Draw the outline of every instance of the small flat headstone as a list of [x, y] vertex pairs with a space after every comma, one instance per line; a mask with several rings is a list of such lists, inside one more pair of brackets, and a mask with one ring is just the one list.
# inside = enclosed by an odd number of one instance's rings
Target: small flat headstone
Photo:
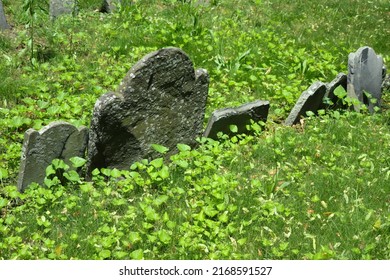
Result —
[[78, 9], [77, 5], [76, 0], [50, 0], [50, 5], [49, 9], [50, 17], [53, 20], [57, 18], [58, 16], [66, 14], [73, 14], [77, 13]]
[[316, 82], [310, 86], [308, 90], [304, 91], [299, 98], [297, 102], [290, 113], [288, 117], [285, 121], [285, 125], [289, 126], [295, 124], [299, 122], [301, 116], [305, 116], [306, 112], [310, 111], [316, 114], [321, 107], [323, 102], [323, 101], [327, 88], [325, 84], [321, 82]]
[[128, 169], [132, 163], [144, 158], [152, 158], [159, 155], [151, 148], [151, 144], [158, 144], [166, 147], [175, 152], [178, 142], [192, 146], [196, 145], [196, 138], [201, 135], [208, 91], [209, 77], [207, 71], [202, 69], [194, 70], [193, 65], [187, 54], [177, 48], [166, 48], [148, 54], [132, 67], [121, 83], [117, 91], [105, 94], [97, 100], [94, 109], [91, 125], [88, 149], [88, 173], [97, 168], [109, 168]]
[[7, 22], [6, 19], [3, 7], [2, 1], [0, 0], [0, 30], [9, 29], [10, 27]]
[[76, 156], [80, 157], [84, 157], [88, 139], [88, 130], [85, 126], [78, 129], [74, 126], [68, 123], [60, 121], [53, 122], [43, 128], [39, 131], [32, 129], [28, 129], [25, 134], [24, 137], [19, 175], [18, 180], [18, 188], [22, 193], [28, 185], [34, 182], [42, 185], [46, 174], [46, 167], [51, 164], [52, 160], [57, 159], [61, 159], [65, 161], [65, 163], [69, 164], [69, 159]]
[[[360, 48], [354, 53], [350, 53], [348, 59], [348, 84], [347, 88], [348, 96], [356, 99], [368, 106], [369, 112], [374, 113], [374, 107], [378, 106], [379, 107], [381, 103], [381, 94], [382, 96], [381, 88], [383, 77], [383, 61], [382, 57], [378, 56], [372, 48], [366, 46]], [[354, 106], [356, 111], [360, 111], [360, 103]], [[376, 101], [372, 102], [370, 97], [369, 99], [366, 93], [370, 94]]]
[[[268, 101], [256, 101], [233, 108], [226, 108], [217, 110], [213, 112], [209, 120], [208, 124], [204, 133], [204, 137], [215, 139], [218, 139], [218, 133], [221, 132], [230, 136], [232, 136], [235, 134], [239, 134], [248, 133], [247, 125], [250, 125], [252, 119], [255, 122], [263, 121], [264, 122], [266, 121], [268, 116], [269, 106], [270, 106]], [[233, 133], [231, 129], [231, 125], [235, 125], [237, 128], [237, 132]]]
[[325, 94], [324, 98], [330, 101], [331, 105], [327, 106], [325, 105], [320, 108], [337, 109], [346, 108], [335, 94], [335, 89], [341, 86], [343, 87], [346, 92], [347, 90], [347, 75], [343, 73], [339, 73], [334, 80], [333, 79], [330, 83], [326, 84], [327, 90]]

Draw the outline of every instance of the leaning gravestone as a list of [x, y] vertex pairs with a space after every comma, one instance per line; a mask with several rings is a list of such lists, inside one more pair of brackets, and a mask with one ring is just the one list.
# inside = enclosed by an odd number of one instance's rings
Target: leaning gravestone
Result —
[[[250, 125], [252, 119], [255, 122], [263, 121], [264, 122], [266, 121], [268, 116], [269, 106], [270, 106], [268, 101], [256, 101], [234, 108], [226, 108], [217, 110], [213, 112], [209, 120], [208, 124], [204, 133], [204, 137], [215, 139], [218, 139], [217, 135], [220, 131], [230, 136], [232, 136], [237, 133], [237, 134], [248, 133], [247, 125]], [[233, 133], [230, 128], [231, 125], [235, 125], [237, 128], [237, 132]]]
[[[354, 53], [350, 53], [348, 59], [348, 97], [354, 98], [367, 105], [370, 112], [373, 113], [375, 106], [380, 106], [382, 93], [381, 91], [383, 68], [383, 61], [382, 57], [378, 56], [372, 48], [366, 46], [360, 48]], [[357, 112], [360, 108], [360, 103], [353, 106]], [[376, 100], [374, 102], [365, 94], [367, 93]]]
[[324, 97], [325, 100], [329, 100], [327, 101], [331, 103], [329, 105], [325, 105], [325, 104], [320, 108], [335, 109], [339, 109], [343, 108], [346, 109], [339, 97], [335, 95], [335, 89], [341, 86], [343, 87], [346, 92], [347, 90], [347, 75], [343, 73], [339, 73], [336, 77], [336, 78], [326, 85], [327, 86], [327, 90]]
[[76, 156], [80, 157], [84, 157], [88, 139], [88, 129], [84, 127], [78, 129], [74, 126], [68, 123], [60, 121], [53, 122], [43, 128], [39, 131], [32, 129], [28, 129], [24, 136], [24, 141], [22, 151], [20, 170], [18, 180], [18, 188], [22, 193], [28, 185], [34, 182], [39, 184], [43, 183], [46, 173], [47, 166], [50, 165], [53, 159], [62, 159], [69, 165], [69, 159]]
[[7, 22], [6, 19], [3, 7], [2, 1], [0, 0], [0, 30], [9, 29], [10, 27]]
[[77, 13], [78, 8], [75, 0], [50, 0], [50, 6], [49, 10], [50, 14], [50, 18], [53, 20], [57, 18], [59, 16], [65, 14], [73, 14]]
[[159, 144], [175, 151], [177, 143], [181, 143], [193, 146], [196, 142], [195, 138], [201, 135], [208, 91], [209, 77], [206, 71], [202, 69], [194, 71], [193, 64], [187, 55], [181, 50], [177, 48], [165, 48], [147, 55], [131, 68], [121, 83], [117, 91], [108, 93], [99, 98], [95, 104], [90, 131], [90, 138], [88, 146], [88, 174], [94, 169], [104, 167], [126, 169], [137, 160], [158, 156], [155, 151], [151, 148], [151, 144]]
[[285, 121], [285, 125], [289, 126], [295, 124], [299, 122], [300, 117], [306, 115], [306, 112], [310, 111], [316, 113], [321, 108], [323, 101], [324, 96], [327, 90], [327, 88], [325, 84], [321, 82], [316, 82], [310, 86], [308, 90], [303, 92], [299, 98], [297, 102], [290, 113], [288, 117]]

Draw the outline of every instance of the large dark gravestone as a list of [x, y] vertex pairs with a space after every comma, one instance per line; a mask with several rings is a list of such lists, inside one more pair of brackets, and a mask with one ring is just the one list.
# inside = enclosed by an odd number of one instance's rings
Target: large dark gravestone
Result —
[[327, 88], [325, 84], [321, 82], [316, 82], [310, 86], [308, 90], [304, 91], [299, 98], [297, 102], [290, 113], [288, 117], [285, 121], [285, 125], [291, 125], [295, 124], [299, 122], [301, 116], [305, 116], [308, 111], [315, 113], [320, 109], [323, 103], [323, 99], [327, 90]]
[[3, 7], [2, 1], [0, 0], [0, 30], [9, 29], [10, 27], [7, 22], [6, 19]]
[[28, 129], [25, 134], [24, 137], [19, 175], [18, 180], [18, 188], [22, 193], [28, 185], [34, 182], [40, 184], [44, 183], [46, 168], [55, 159], [61, 159], [65, 161], [65, 163], [69, 164], [69, 159], [73, 157], [85, 157], [85, 152], [87, 145], [88, 133], [88, 129], [84, 127], [78, 129], [74, 126], [68, 123], [60, 121], [53, 122], [43, 128], [39, 131], [32, 129]]
[[[382, 76], [383, 72], [383, 61], [382, 57], [378, 56], [372, 48], [366, 46], [360, 48], [354, 53], [350, 53], [348, 59], [348, 84], [347, 89], [349, 97], [354, 98], [367, 105], [370, 112], [373, 113], [376, 106], [380, 107], [382, 93], [381, 89], [383, 78]], [[361, 104], [356, 104], [354, 107], [356, 111], [360, 111]]]
[[[208, 124], [204, 133], [204, 137], [212, 138], [216, 140], [219, 132], [232, 136], [236, 134], [248, 133], [247, 125], [250, 125], [252, 119], [255, 122], [263, 121], [264, 122], [266, 121], [268, 116], [269, 106], [270, 106], [268, 101], [255, 101], [235, 108], [226, 108], [217, 110], [213, 112], [209, 120]], [[231, 125], [235, 125], [238, 131], [234, 132], [231, 129]]]
[[77, 13], [78, 9], [77, 4], [75, 0], [50, 0], [50, 5], [49, 9], [50, 17], [53, 20], [57, 18], [59, 16], [65, 14], [73, 14]]
[[181, 50], [177, 48], [165, 48], [149, 54], [140, 60], [127, 74], [121, 83], [117, 91], [108, 93], [99, 98], [95, 104], [90, 132], [90, 139], [88, 147], [89, 160], [88, 167], [89, 172], [96, 168], [104, 167], [126, 169], [137, 160], [158, 156], [151, 147], [151, 143], [162, 145], [174, 151], [178, 142], [193, 146], [196, 142], [196, 138], [201, 135], [208, 91], [209, 77], [206, 71], [202, 69], [194, 71], [193, 64], [187, 55]]

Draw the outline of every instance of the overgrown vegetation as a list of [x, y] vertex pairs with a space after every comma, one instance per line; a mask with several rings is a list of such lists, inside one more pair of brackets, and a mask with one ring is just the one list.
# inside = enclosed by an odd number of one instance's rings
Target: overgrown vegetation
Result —
[[[319, 116], [307, 117], [298, 127], [285, 127], [279, 123], [285, 118], [299, 96], [314, 80], [331, 81], [338, 72], [347, 72], [347, 54], [367, 44], [389, 61], [390, 5], [388, 1], [317, 1], [247, 0], [239, 1], [215, 0], [205, 7], [174, 0], [156, 1], [139, 1], [112, 14], [97, 13], [100, 0], [79, 1], [81, 6], [78, 17], [64, 16], [52, 23], [46, 10], [37, 9], [31, 15], [22, 4], [36, 0], [3, 1], [7, 19], [14, 29], [0, 34], [0, 259], [384, 259], [390, 259], [390, 129], [389, 92], [385, 90], [383, 107], [380, 113], [372, 115], [345, 111], [321, 112]], [[211, 79], [206, 119], [213, 110], [259, 99], [271, 101], [271, 113], [263, 131], [257, 123], [252, 125], [253, 135], [229, 138], [221, 135], [221, 140], [199, 139], [199, 146], [193, 149], [183, 144], [177, 145], [180, 152], [167, 161], [162, 159], [166, 149], [158, 144], [153, 147], [162, 154], [160, 158], [135, 163], [127, 170], [94, 170], [92, 181], [87, 181], [58, 159], [48, 167], [45, 186], [31, 185], [23, 195], [15, 188], [24, 133], [29, 128], [39, 129], [54, 120], [63, 120], [78, 125], [89, 125], [94, 102], [107, 91], [114, 90], [131, 66], [147, 53], [166, 46], [181, 47], [190, 57], [196, 66], [208, 69]], [[71, 163], [78, 168], [84, 168], [85, 159], [75, 157]]]

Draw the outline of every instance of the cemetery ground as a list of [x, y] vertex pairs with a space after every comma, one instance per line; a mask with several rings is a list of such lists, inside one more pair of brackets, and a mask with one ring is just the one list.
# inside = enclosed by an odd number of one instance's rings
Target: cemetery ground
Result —
[[[77, 17], [63, 16], [51, 23], [47, 11], [38, 9], [35, 4], [42, 1], [29, 1], [31, 10], [20, 1], [3, 1], [6, 18], [12, 29], [0, 32], [0, 259], [374, 259], [390, 259], [390, 88], [384, 88], [382, 107], [374, 115], [365, 110], [358, 113], [348, 110], [320, 111], [318, 116], [311, 115], [292, 127], [282, 125], [301, 93], [316, 81], [329, 82], [340, 72], [347, 72], [348, 54], [365, 45], [370, 46], [383, 58], [389, 68], [390, 6], [389, 1], [319, 1], [245, 0], [241, 1], [215, 0], [206, 5], [196, 5], [179, 1], [140, 1], [108, 15], [97, 11], [101, 1], [81, 1]], [[253, 135], [223, 136], [217, 141], [200, 137], [198, 147], [192, 148], [183, 144], [178, 145], [179, 152], [166, 161], [161, 157], [168, 151], [162, 146], [153, 146], [162, 156], [153, 160], [136, 162], [126, 170], [95, 169], [89, 182], [58, 159], [48, 167], [45, 186], [32, 185], [22, 194], [17, 191], [16, 184], [24, 132], [29, 128], [39, 129], [53, 121], [66, 121], [78, 127], [82, 125], [89, 127], [94, 103], [104, 93], [114, 91], [129, 69], [147, 53], [168, 46], [183, 48], [197, 68], [207, 69], [211, 78], [204, 127], [213, 110], [236, 106], [259, 99], [270, 101], [270, 112], [266, 124], [252, 124]], [[74, 157], [72, 165], [83, 170], [87, 160]]]

